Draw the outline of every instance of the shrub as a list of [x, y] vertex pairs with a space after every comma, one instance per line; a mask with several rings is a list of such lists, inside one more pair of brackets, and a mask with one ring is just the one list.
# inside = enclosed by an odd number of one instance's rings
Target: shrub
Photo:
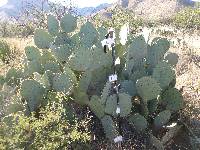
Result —
[[11, 49], [9, 45], [6, 41], [0, 40], [0, 59], [4, 62], [8, 62], [11, 56]]
[[[0, 145], [1, 149], [5, 149], [9, 150], [14, 149], [35, 149], [35, 150], [39, 149], [43, 150], [50, 149], [56, 149], [71, 148], [71, 145], [75, 146], [79, 143], [87, 143], [90, 139], [90, 135], [87, 129], [86, 121], [83, 120], [78, 122], [74, 118], [74, 124], [70, 123], [69, 115], [73, 115], [73, 113], [68, 114], [66, 111], [68, 111], [61, 103], [57, 102], [58, 103], [50, 103], [38, 113], [40, 113], [39, 119], [35, 113], [33, 113], [28, 117], [21, 113], [20, 112], [4, 117], [0, 123]], [[84, 125], [84, 131], [81, 131], [79, 128]]]
[[187, 8], [183, 10], [176, 14], [176, 16], [174, 18], [174, 24], [178, 27], [190, 29], [192, 28], [195, 29], [200, 29], [200, 9], [198, 8]]

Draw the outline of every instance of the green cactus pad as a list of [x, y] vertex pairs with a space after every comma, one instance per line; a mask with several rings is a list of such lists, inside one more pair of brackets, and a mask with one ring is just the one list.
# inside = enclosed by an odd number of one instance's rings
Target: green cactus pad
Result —
[[139, 36], [132, 40], [134, 41], [129, 45], [128, 50], [127, 61], [128, 59], [127, 66], [129, 74], [131, 74], [133, 69], [134, 70], [138, 68], [138, 67], [140, 68], [144, 67], [145, 61], [145, 59], [147, 55], [147, 43], [146, 43], [144, 38], [141, 34], [141, 36]]
[[39, 50], [40, 49], [38, 49], [33, 46], [29, 46], [25, 47], [25, 52], [27, 59], [27, 60], [31, 61], [35, 60], [39, 60], [41, 56], [41, 54]]
[[51, 43], [53, 42], [53, 38], [52, 37], [46, 30], [42, 29], [36, 29], [35, 32], [34, 37], [34, 41], [36, 46], [41, 49], [46, 49], [50, 48]]
[[29, 108], [31, 112], [37, 110], [40, 105], [45, 94], [45, 89], [41, 84], [34, 80], [25, 80], [22, 82], [21, 89], [21, 94], [22, 98], [26, 100]]
[[69, 33], [75, 30], [77, 26], [77, 18], [73, 16], [70, 14], [64, 14], [66, 15], [62, 18], [61, 19], [60, 25], [63, 31], [67, 33]]
[[156, 80], [150, 77], [142, 77], [144, 78], [140, 78], [136, 83], [136, 86], [138, 93], [143, 99], [144, 101], [153, 100], [151, 99], [156, 99], [161, 92], [161, 89], [159, 85]]
[[168, 110], [167, 110], [160, 112], [154, 119], [154, 123], [155, 127], [161, 128], [159, 127], [161, 127], [167, 123], [169, 122], [171, 116], [171, 112]]
[[119, 96], [119, 101], [120, 113], [120, 117], [124, 117], [128, 116], [131, 112], [132, 105], [131, 96], [125, 93], [120, 93]]
[[80, 36], [80, 41], [83, 47], [84, 46], [90, 48], [97, 42], [98, 38], [98, 33], [92, 24], [93, 23], [87, 22], [81, 27], [79, 34]]
[[149, 64], [150, 69], [154, 68], [157, 64], [163, 60], [164, 58], [165, 53], [166, 53], [170, 46], [170, 44], [168, 40], [164, 38], [157, 38], [153, 40], [150, 47], [149, 45], [148, 48], [148, 55], [147, 59]]
[[52, 86], [54, 90], [58, 92], [62, 92], [68, 95], [69, 94], [72, 92], [73, 88], [73, 84], [71, 80], [67, 74], [65, 73], [58, 73], [60, 74], [55, 74], [55, 76], [53, 78], [53, 86]]
[[105, 105], [101, 104], [101, 102], [98, 96], [92, 96], [92, 97], [89, 103], [89, 106], [96, 116], [100, 119], [103, 117], [104, 117], [105, 113], [104, 112], [104, 106]]
[[75, 88], [74, 93], [73, 93], [75, 98], [74, 99], [75, 102], [81, 105], [88, 105], [89, 104], [89, 100], [88, 96], [85, 91], [81, 91], [81, 89], [77, 88]]
[[59, 64], [55, 62], [51, 61], [47, 62], [44, 66], [44, 71], [50, 70], [50, 71], [54, 73], [58, 73], [61, 72], [61, 69]]
[[179, 56], [175, 53], [173, 53], [169, 52], [165, 57], [165, 61], [167, 61], [167, 63], [174, 67], [175, 67], [178, 62]]
[[70, 44], [72, 41], [69, 36], [65, 33], [61, 32], [63, 33], [59, 33], [56, 37], [54, 41], [54, 44], [57, 46], [65, 45], [66, 44]]
[[105, 113], [109, 114], [110, 115], [115, 116], [116, 115], [117, 103], [117, 95], [113, 94], [115, 95], [110, 95], [107, 100], [106, 103], [105, 109]]
[[101, 95], [101, 103], [104, 104], [105, 104], [107, 99], [111, 92], [111, 83], [109, 82], [107, 82], [106, 85], [105, 85]]
[[167, 107], [165, 108], [172, 111], [177, 111], [183, 108], [183, 97], [179, 91], [175, 88], [171, 88], [167, 90], [162, 94], [161, 100], [162, 104], [163, 104]]
[[38, 82], [42, 85], [43, 85], [43, 87], [47, 88], [45, 89], [50, 89], [51, 85], [49, 81], [49, 78], [46, 72], [42, 75], [41, 75], [38, 73], [34, 73], [34, 80]]
[[23, 76], [22, 70], [18, 70], [14, 68], [11, 68], [11, 70], [10, 68], [6, 74], [5, 80], [4, 80], [7, 84], [8, 85], [13, 87], [14, 86], [19, 85], [20, 81], [20, 80]]
[[42, 74], [44, 70], [42, 65], [39, 61], [35, 60], [28, 62], [28, 66], [27, 67], [29, 75], [35, 72], [37, 72], [41, 74]]
[[99, 68], [102, 67], [111, 66], [112, 64], [112, 57], [108, 52], [107, 54], [103, 52], [102, 51], [102, 47], [101, 49], [96, 47], [94, 48], [92, 48], [91, 53], [91, 57], [94, 59], [91, 59], [90, 70], [94, 70]]
[[130, 74], [129, 78], [131, 78], [129, 79], [135, 83], [136, 83], [136, 81], [144, 76], [148, 76], [147, 75], [145, 68], [142, 68], [135, 70], [131, 73], [133, 74]]
[[48, 29], [49, 33], [54, 36], [58, 34], [59, 30], [59, 23], [55, 16], [51, 15], [48, 15], [47, 17], [47, 21]]
[[91, 54], [90, 49], [85, 48], [81, 47], [80, 49], [75, 51], [70, 60], [70, 66], [71, 66], [73, 70], [80, 71], [86, 71], [86, 70], [90, 69], [90, 66], [93, 60], [92, 56], [92, 52]]
[[154, 99], [149, 101], [148, 102], [148, 110], [150, 114], [156, 113], [154, 112], [157, 110], [159, 101], [157, 100], [159, 99]]
[[107, 115], [105, 116], [101, 119], [101, 122], [103, 126], [105, 135], [106, 135], [106, 139], [107, 138], [111, 141], [115, 140], [113, 139], [117, 137], [118, 133], [116, 129], [115, 124], [110, 116]]
[[63, 70], [64, 70], [64, 72], [68, 77], [74, 86], [75, 85], [76, 85], [78, 81], [77, 80], [76, 74], [71, 70], [72, 69], [67, 66], [65, 66]]
[[44, 65], [49, 62], [51, 61], [56, 62], [56, 61], [52, 54], [49, 50], [43, 50], [41, 58], [41, 64]]
[[56, 46], [51, 47], [51, 51], [54, 56], [60, 63], [64, 63], [68, 62], [69, 58], [69, 55], [70, 57], [72, 50], [71, 52], [71, 47], [67, 45], [62, 45], [58, 47], [54, 47]]
[[99, 36], [99, 41], [101, 41], [105, 39], [105, 35], [106, 35], [108, 31], [105, 29], [107, 28], [105, 28], [102, 26], [97, 29]]
[[144, 131], [147, 127], [148, 124], [146, 119], [141, 115], [138, 113], [135, 114], [130, 116], [128, 120], [130, 124], [132, 124], [138, 132]]
[[90, 71], [86, 71], [82, 76], [79, 82], [79, 88], [84, 91], [87, 92], [89, 86], [92, 78], [92, 72]]
[[165, 62], [160, 62], [160, 64], [159, 62], [153, 70], [153, 72], [152, 77], [157, 80], [157, 81], [160, 85], [160, 87], [164, 90], [169, 87], [170, 83], [176, 78], [175, 70], [172, 69], [170, 65]]
[[125, 80], [119, 84], [121, 84], [120, 92], [123, 93], [123, 92], [129, 94], [131, 96], [135, 96], [137, 91], [136, 90], [135, 83], [134, 85], [133, 81], [129, 80]]

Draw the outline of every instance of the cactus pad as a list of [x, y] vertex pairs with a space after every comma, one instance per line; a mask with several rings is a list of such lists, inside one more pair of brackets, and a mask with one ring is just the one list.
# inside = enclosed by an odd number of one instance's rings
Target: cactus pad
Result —
[[153, 70], [153, 72], [152, 77], [157, 80], [157, 81], [160, 85], [160, 87], [164, 90], [169, 87], [170, 83], [176, 78], [175, 72], [176, 71], [172, 69], [170, 65], [169, 65], [165, 62], [160, 62], [160, 64], [159, 62]]
[[135, 96], [137, 91], [136, 90], [135, 83], [134, 85], [133, 81], [129, 80], [123, 80], [125, 81], [121, 82], [121, 86], [120, 91], [122, 94], [123, 92], [129, 94], [131, 96]]
[[38, 60], [40, 59], [41, 55], [40, 51], [38, 50], [40, 49], [38, 49], [33, 46], [28, 46], [26, 47], [25, 48], [25, 52], [26, 56], [29, 61]]
[[171, 88], [167, 90], [163, 93], [161, 100], [161, 101], [166, 107], [166, 109], [173, 111], [177, 111], [181, 109], [182, 107], [183, 109], [183, 97], [179, 91], [175, 88]]
[[143, 131], [146, 129], [148, 124], [146, 119], [141, 115], [137, 113], [135, 114], [130, 116], [128, 120], [130, 124], [131, 124], [135, 127], [138, 132]]
[[59, 73], [61, 71], [60, 66], [57, 62], [50, 61], [45, 64], [44, 65], [44, 71], [50, 70], [51, 72], [55, 73]]
[[157, 110], [158, 104], [159, 103], [158, 99], [154, 99], [149, 101], [148, 102], [147, 106], [148, 104], [148, 110], [150, 114], [156, 113], [154, 112]]
[[120, 114], [121, 117], [125, 117], [129, 115], [131, 112], [132, 104], [131, 100], [131, 96], [125, 93], [120, 93], [119, 96], [119, 100]]
[[97, 42], [98, 38], [98, 33], [92, 24], [93, 23], [87, 22], [81, 27], [79, 34], [80, 36], [80, 41], [83, 47], [84, 46], [90, 48]]
[[34, 80], [25, 80], [22, 82], [21, 89], [21, 94], [22, 98], [26, 100], [29, 108], [31, 112], [37, 110], [40, 105], [45, 94], [45, 90], [43, 86], [41, 84]]
[[136, 87], [139, 95], [143, 98], [144, 101], [153, 100], [151, 99], [156, 99], [161, 92], [161, 89], [159, 85], [156, 80], [150, 77], [144, 77], [140, 79], [136, 82]]
[[101, 99], [101, 103], [104, 104], [105, 104], [107, 99], [111, 92], [111, 83], [109, 82], [107, 82], [102, 92]]
[[106, 137], [107, 138], [111, 141], [115, 138], [116, 138], [116, 137], [118, 134], [116, 129], [115, 124], [110, 116], [107, 115], [105, 116], [101, 119], [101, 122], [103, 126]]
[[48, 30], [50, 34], [54, 36], [58, 34], [59, 30], [59, 23], [55, 16], [51, 15], [48, 15], [47, 20]]
[[66, 15], [62, 18], [61, 19], [60, 25], [63, 31], [67, 33], [69, 33], [75, 30], [77, 26], [77, 18], [73, 16], [70, 14], [64, 14]]
[[89, 103], [89, 99], [87, 94], [85, 94], [87, 93], [78, 88], [75, 88], [74, 93], [73, 93], [75, 98], [74, 99], [75, 102], [81, 105], [88, 105]]
[[34, 41], [36, 46], [41, 49], [46, 49], [50, 48], [51, 43], [53, 42], [53, 38], [52, 37], [46, 30], [42, 29], [36, 29], [35, 32], [34, 37]]
[[62, 45], [58, 47], [52, 46], [51, 49], [52, 53], [57, 60], [61, 63], [66, 63], [69, 59], [70, 54], [71, 56], [71, 47], [70, 47], [67, 45]]
[[173, 53], [169, 52], [165, 57], [165, 61], [167, 61], [167, 63], [174, 67], [175, 67], [178, 62], [179, 56], [175, 53]]
[[68, 44], [70, 44], [72, 42], [68, 35], [67, 34], [62, 32], [63, 33], [59, 33], [56, 37], [54, 41], [54, 44], [57, 46]]
[[5, 80], [4, 80], [7, 84], [8, 85], [13, 87], [14, 86], [19, 85], [20, 81], [20, 79], [24, 76], [22, 74], [22, 70], [18, 70], [14, 68], [11, 68], [11, 70], [10, 68], [6, 74]]
[[104, 112], [104, 107], [103, 103], [102, 105], [98, 96], [92, 96], [92, 97], [89, 103], [89, 106], [94, 113], [98, 118], [100, 118], [104, 117], [105, 113]]
[[168, 110], [167, 110], [160, 112], [154, 119], [154, 123], [155, 127], [161, 128], [159, 127], [161, 127], [167, 123], [169, 122], [171, 116], [171, 112]]
[[150, 69], [154, 68], [158, 63], [164, 59], [164, 56], [168, 49], [169, 49], [170, 45], [169, 41], [167, 39], [163, 38], [156, 38], [152, 41], [151, 46], [148, 46], [148, 55], [147, 59], [150, 67]]
[[110, 115], [115, 116], [116, 115], [117, 103], [117, 95], [113, 94], [115, 95], [110, 95], [107, 100], [106, 103], [105, 109], [105, 113], [109, 114]]
[[68, 75], [64, 73], [59, 73], [61, 74], [55, 74], [55, 76], [53, 78], [53, 89], [58, 92], [62, 92], [66, 94], [70, 94], [73, 88], [73, 84], [71, 80]]

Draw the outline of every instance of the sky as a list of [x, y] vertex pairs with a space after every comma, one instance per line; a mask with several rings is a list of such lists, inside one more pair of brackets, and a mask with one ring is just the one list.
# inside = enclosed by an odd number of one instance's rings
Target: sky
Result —
[[[88, 7], [95, 7], [103, 3], [112, 3], [118, 1], [116, 0], [72, 0], [76, 6], [81, 7], [79, 8]], [[6, 4], [7, 2], [7, 0], [0, 0], [0, 7]], [[55, 2], [55, 1], [64, 3], [64, 1], [70, 1], [68, 0], [49, 0], [54, 2]], [[66, 2], [65, 3], [66, 5]]]

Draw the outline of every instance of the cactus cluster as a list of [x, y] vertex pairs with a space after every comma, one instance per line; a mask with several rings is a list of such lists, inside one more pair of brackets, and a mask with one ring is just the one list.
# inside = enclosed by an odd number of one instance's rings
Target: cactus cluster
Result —
[[[113, 140], [119, 133], [116, 126], [116, 117], [120, 117], [128, 120], [130, 124], [134, 126], [137, 131], [143, 131], [149, 127], [151, 115], [154, 114], [154, 126], [159, 128], [166, 124], [170, 120], [171, 114], [180, 110], [183, 106], [183, 98], [179, 92], [174, 86], [174, 82], [176, 79], [175, 72], [173, 68], [176, 64], [178, 58], [176, 54], [170, 53], [166, 54], [169, 48], [169, 43], [167, 39], [163, 38], [154, 38], [151, 43], [146, 43], [144, 36], [130, 37], [126, 46], [116, 43], [117, 57], [121, 58], [121, 63], [117, 67], [118, 80], [120, 84], [119, 94], [113, 93], [112, 89], [113, 83], [108, 81], [108, 77], [112, 72], [112, 56], [110, 51], [105, 54], [100, 44], [106, 30], [102, 26], [97, 29], [88, 20], [78, 31], [77, 26], [77, 18], [67, 13], [59, 22], [54, 16], [48, 16], [48, 31], [44, 29], [36, 29], [34, 37], [34, 42], [37, 47], [29, 46], [25, 48], [26, 58], [23, 70], [10, 69], [5, 77], [1, 78], [0, 83], [2, 86], [5, 82], [11, 86], [19, 86], [22, 99], [26, 101], [27, 108], [30, 112], [37, 111], [40, 107], [46, 103], [48, 95], [52, 92], [61, 93], [72, 98], [76, 103], [88, 106], [94, 114], [100, 119], [107, 138]], [[136, 103], [140, 105], [140, 109], [136, 109]], [[54, 96], [50, 100], [56, 100]], [[115, 110], [120, 109], [118, 113]]]

